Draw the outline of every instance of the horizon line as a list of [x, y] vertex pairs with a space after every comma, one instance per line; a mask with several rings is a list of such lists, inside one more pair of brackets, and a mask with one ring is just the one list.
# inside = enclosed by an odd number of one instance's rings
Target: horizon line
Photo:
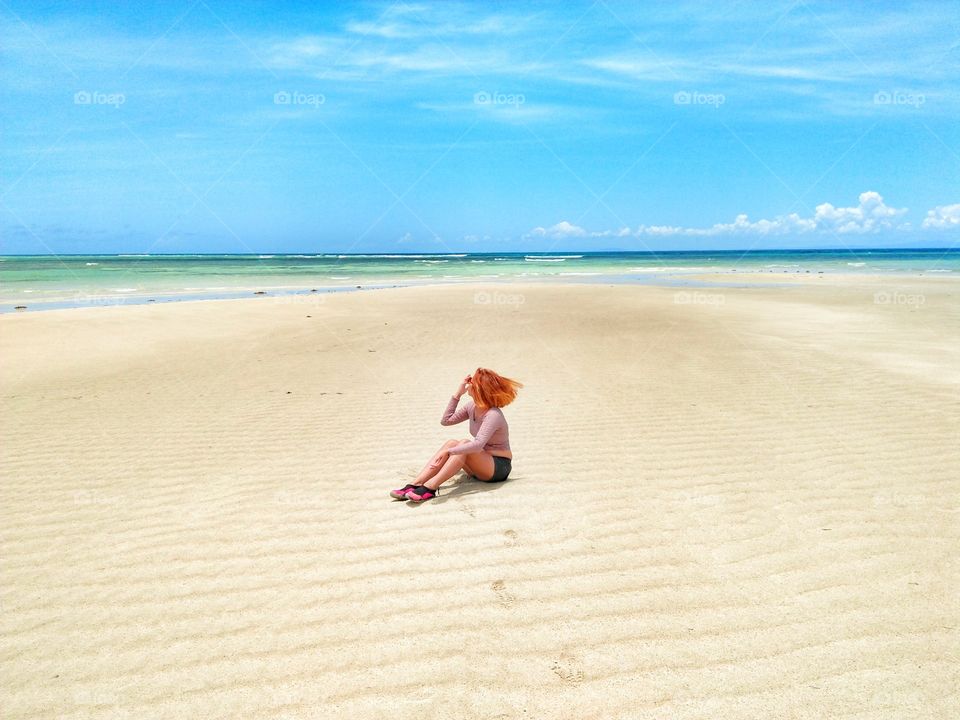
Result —
[[370, 252], [358, 253], [336, 252], [260, 252], [238, 253], [206, 252], [156, 253], [54, 253], [31, 254], [23, 253], [0, 254], [0, 258], [37, 257], [167, 257], [189, 256], [210, 257], [232, 256], [267, 259], [261, 256], [303, 256], [316, 257], [331, 256], [354, 257], [387, 256], [414, 256], [423, 255], [440, 256], [489, 255], [536, 255], [555, 256], [575, 254], [586, 255], [613, 254], [684, 254], [711, 253], [742, 254], [764, 252], [800, 253], [805, 252], [845, 252], [854, 253], [868, 251], [911, 251], [960, 252], [960, 247], [951, 245], [946, 247], [874, 247], [868, 246], [852, 248], [848, 247], [800, 248], [763, 248], [753, 247], [740, 249], [632, 250], [601, 250], [519, 251], [447, 252]]

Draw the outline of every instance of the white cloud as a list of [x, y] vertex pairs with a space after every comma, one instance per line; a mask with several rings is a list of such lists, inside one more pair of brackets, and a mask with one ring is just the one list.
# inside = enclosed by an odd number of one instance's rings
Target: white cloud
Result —
[[[886, 205], [881, 195], [873, 190], [860, 194], [858, 206], [838, 208], [827, 202], [816, 207], [813, 217], [804, 218], [796, 213], [751, 221], [746, 214], [739, 214], [731, 223], [718, 223], [706, 228], [697, 228], [662, 225], [641, 225], [632, 233], [628, 228], [592, 232], [564, 220], [549, 228], [537, 227], [527, 235], [559, 239], [572, 237], [683, 236], [703, 237], [737, 235], [793, 235], [817, 232], [850, 233], [874, 233], [880, 230], [908, 229], [908, 224], [899, 224], [894, 221], [906, 212], [907, 208], [896, 208]], [[960, 223], [960, 204], [936, 209], [946, 212], [949, 219], [936, 222]], [[930, 211], [924, 224], [926, 228], [934, 211]]]
[[548, 228], [537, 227], [530, 231], [529, 236], [538, 237], [547, 237], [555, 239], [559, 239], [573, 237], [586, 237], [589, 233], [583, 228], [572, 224], [566, 221], [562, 221]]
[[960, 203], [944, 206], [938, 206], [933, 209], [928, 211], [926, 217], [921, 224], [924, 229], [942, 229], [960, 227]]
[[885, 204], [878, 192], [868, 191], [859, 195], [859, 206], [849, 208], [836, 208], [828, 202], [817, 206], [814, 219], [818, 228], [830, 229], [839, 233], [867, 233], [882, 229], [890, 229], [894, 227], [893, 220], [906, 212], [906, 208], [900, 209], [890, 207]]
[[663, 236], [667, 235], [710, 236], [740, 234], [772, 235], [796, 234], [809, 232], [817, 229], [815, 220], [801, 218], [795, 213], [785, 216], [779, 216], [771, 220], [762, 219], [752, 222], [746, 214], [740, 214], [730, 223], [719, 223], [707, 228], [690, 228], [671, 226], [640, 226], [635, 235], [648, 235]]
[[628, 237], [632, 234], [630, 228], [624, 227], [618, 230], [610, 230], [590, 233], [590, 237]]

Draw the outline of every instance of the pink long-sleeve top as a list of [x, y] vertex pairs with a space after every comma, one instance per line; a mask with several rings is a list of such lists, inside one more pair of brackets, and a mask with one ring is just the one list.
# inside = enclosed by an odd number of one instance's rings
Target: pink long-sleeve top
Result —
[[479, 421], [476, 417], [476, 405], [471, 401], [466, 402], [462, 408], [456, 408], [460, 399], [452, 395], [441, 420], [441, 425], [448, 426], [457, 424], [469, 418], [470, 433], [474, 436], [474, 440], [449, 448], [449, 454], [468, 454], [483, 450], [494, 455], [501, 455], [505, 452], [510, 453], [507, 422], [501, 410], [495, 407], [488, 408]]

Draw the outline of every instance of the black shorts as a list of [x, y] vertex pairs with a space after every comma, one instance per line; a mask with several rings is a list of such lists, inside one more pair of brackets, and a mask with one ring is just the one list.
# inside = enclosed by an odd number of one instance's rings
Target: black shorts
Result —
[[495, 482], [503, 481], [507, 479], [511, 471], [512, 465], [511, 459], [509, 458], [497, 456], [493, 456], [494, 464], [494, 471], [493, 476], [490, 481]]

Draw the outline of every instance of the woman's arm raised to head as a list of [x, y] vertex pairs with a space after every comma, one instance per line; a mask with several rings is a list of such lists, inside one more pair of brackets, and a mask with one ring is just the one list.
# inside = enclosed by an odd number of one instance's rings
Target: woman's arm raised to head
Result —
[[463, 407], [457, 409], [460, 397], [453, 395], [448, 404], [441, 419], [441, 425], [445, 426], [454, 425], [462, 422], [468, 418], [468, 405], [465, 403]]
[[495, 431], [504, 424], [503, 417], [500, 412], [489, 409], [486, 413], [482, 421], [474, 440], [454, 446], [448, 449], [449, 454], [454, 455], [475, 453], [480, 451], [484, 448]]

